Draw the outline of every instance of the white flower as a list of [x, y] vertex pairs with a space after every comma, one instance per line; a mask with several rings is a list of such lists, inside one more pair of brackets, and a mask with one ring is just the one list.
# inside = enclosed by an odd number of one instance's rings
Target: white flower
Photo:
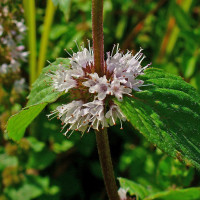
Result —
[[79, 68], [73, 68], [72, 70], [68, 70], [68, 72], [71, 76], [76, 78], [83, 77], [85, 74], [83, 70], [81, 69], [83, 68], [77, 69]]
[[106, 113], [105, 117], [109, 120], [109, 124], [112, 126], [116, 124], [117, 119], [119, 119], [121, 124], [121, 130], [122, 128], [122, 121], [126, 121], [126, 117], [124, 115], [121, 111], [119, 107], [116, 105], [114, 104], [110, 106], [110, 110]]
[[131, 95], [129, 94], [133, 91], [129, 88], [128, 88], [121, 84], [120, 80], [115, 77], [113, 81], [111, 83], [111, 93], [113, 96], [114, 94], [116, 98], [120, 101], [124, 100], [123, 99], [123, 94]]
[[95, 100], [92, 102], [90, 102], [83, 105], [84, 109], [84, 117], [85, 115], [87, 120], [91, 123], [90, 127], [97, 130], [99, 129], [99, 125], [101, 125], [102, 128], [107, 127], [109, 127], [108, 126], [104, 113], [104, 103], [103, 101]]
[[69, 89], [74, 88], [72, 87], [76, 87], [76, 83], [77, 84], [75, 80], [71, 78], [69, 71], [63, 67], [60, 67], [60, 69], [48, 75], [51, 77], [53, 85], [56, 90], [61, 92], [63, 91], [67, 93]]
[[110, 86], [109, 82], [106, 77], [105, 74], [103, 77], [99, 77], [97, 73], [95, 73], [90, 75], [91, 78], [92, 79], [82, 83], [84, 84], [82, 85], [89, 87], [89, 92], [92, 93], [97, 93], [97, 96], [99, 100], [104, 100], [107, 94], [111, 94]]
[[106, 119], [104, 115], [104, 103], [101, 101], [97, 100], [84, 104], [82, 100], [78, 101], [72, 101], [72, 102], [65, 105], [59, 106], [51, 114], [47, 115], [49, 117], [53, 115], [57, 116], [62, 122], [63, 128], [61, 129], [63, 129], [67, 126], [69, 126], [64, 134], [65, 136], [71, 129], [72, 131], [73, 129], [72, 134], [74, 130], [77, 130], [84, 132], [87, 128], [89, 132], [91, 127], [94, 129], [99, 130], [99, 126], [101, 126], [101, 128], [108, 127], [108, 125]]
[[127, 190], [123, 189], [124, 188], [119, 188], [118, 193], [118, 194], [120, 198], [120, 200], [127, 200], [127, 196], [126, 193], [127, 195]]
[[84, 86], [89, 87], [89, 88], [94, 86], [99, 83], [99, 77], [97, 73], [92, 74], [88, 75], [90, 76], [90, 79], [87, 79], [89, 80], [82, 83]]
[[65, 135], [71, 130], [72, 134], [74, 130], [82, 131], [83, 133], [87, 130], [88, 131], [92, 128], [96, 130], [106, 127], [115, 125], [118, 119], [119, 120], [122, 128], [122, 121], [126, 121], [126, 117], [115, 103], [114, 105], [113, 97], [117, 98], [119, 101], [123, 101], [123, 96], [127, 95], [131, 96], [132, 90], [139, 91], [141, 86], [143, 86], [144, 81], [138, 79], [138, 76], [143, 74], [143, 72], [149, 65], [142, 67], [141, 62], [145, 57], [143, 54], [141, 49], [133, 56], [129, 50], [126, 54], [121, 53], [117, 44], [116, 53], [114, 54], [115, 45], [112, 51], [107, 53], [107, 59], [105, 62], [105, 74], [101, 77], [95, 72], [93, 50], [82, 47], [81, 52], [78, 46], [79, 52], [72, 54], [70, 60], [70, 68], [66, 69], [60, 64], [60, 69], [47, 75], [51, 76], [53, 87], [58, 91], [70, 92], [76, 98], [80, 98], [65, 105], [59, 106], [57, 108], [50, 116], [53, 114], [57, 115], [62, 122], [63, 128], [68, 127], [66, 132], [63, 134]]
[[76, 53], [73, 53], [73, 55], [70, 59], [69, 57], [70, 61], [71, 66], [72, 64], [72, 68], [86, 68], [87, 65], [92, 65], [90, 64], [94, 62], [94, 60], [93, 51], [91, 49], [89, 50], [85, 48], [83, 48], [83, 51], [80, 51]]
[[137, 53], [133, 56], [131, 52], [129, 50], [124, 56], [123, 54], [119, 52], [118, 45], [116, 51], [116, 52], [112, 57], [113, 52], [112, 50], [111, 56], [108, 52], [107, 55], [108, 57], [106, 61], [108, 71], [110, 72], [112, 77], [116, 77], [121, 83], [121, 84], [126, 86], [133, 90], [140, 91], [139, 87], [141, 87], [142, 86], [144, 82], [141, 80], [136, 79], [138, 76], [143, 74], [143, 71], [150, 65], [148, 65], [144, 67], [141, 66], [141, 63], [145, 57], [142, 52], [143, 49], [141, 47], [140, 49], [138, 53]]
[[83, 110], [81, 109], [83, 104], [83, 101], [79, 100], [81, 101], [72, 101], [72, 102], [65, 105], [59, 106], [56, 108], [57, 109], [50, 114], [46, 116], [51, 117], [49, 116], [54, 115], [58, 117], [62, 122], [62, 125], [64, 125], [62, 129], [64, 129], [68, 124], [69, 126], [69, 127], [65, 133], [64, 132], [65, 136], [70, 130], [77, 130], [83, 127], [83, 126], [80, 122], [82, 118], [82, 116]]

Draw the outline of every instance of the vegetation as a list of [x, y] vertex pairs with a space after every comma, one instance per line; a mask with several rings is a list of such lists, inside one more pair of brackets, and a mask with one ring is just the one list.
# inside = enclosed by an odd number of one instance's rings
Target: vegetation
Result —
[[[143, 91], [133, 93], [135, 98], [125, 97], [123, 102], [116, 101], [129, 121], [123, 123], [123, 130], [120, 129], [120, 124], [108, 128], [108, 133], [113, 164], [118, 186], [126, 190], [130, 199], [149, 200], [196, 200], [200, 199], [200, 183], [199, 179], [200, 153], [199, 139], [200, 123], [200, 83], [199, 56], [200, 34], [199, 13], [200, 5], [197, 1], [187, 0], [168, 1], [164, 0], [135, 1], [105, 0], [103, 12], [104, 24], [104, 52], [110, 51], [117, 42], [122, 51], [131, 50], [134, 54], [142, 47], [147, 58], [143, 61], [144, 65], [152, 61], [151, 67], [140, 77], [146, 84]], [[50, 77], [45, 75], [49, 70], [54, 71], [61, 62], [65, 67], [69, 67], [68, 55], [64, 49], [78, 51], [76, 43], [88, 45], [88, 39], [92, 42], [91, 0], [50, 0], [44, 1], [24, 0], [23, 5], [18, 1], [9, 7], [10, 17], [17, 15], [17, 20], [25, 19], [27, 30], [22, 33], [27, 35], [23, 41], [17, 41], [23, 44], [29, 52], [28, 60], [20, 59], [20, 70], [5, 75], [0, 70], [0, 123], [1, 127], [0, 150], [0, 200], [48, 200], [79, 199], [102, 200], [107, 198], [97, 151], [95, 134], [93, 130], [83, 135], [75, 131], [68, 140], [60, 131], [60, 121], [55, 119], [48, 121], [46, 116], [59, 105], [57, 98], [61, 102], [69, 101], [69, 96], [61, 92], [53, 91], [53, 86], [49, 85]], [[26, 85], [20, 85], [20, 91], [15, 82], [23, 77], [26, 81]], [[0, 55], [0, 66], [11, 61]], [[9, 0], [5, 0], [0, 4], [3, 9], [9, 4]], [[3, 24], [9, 30], [16, 27], [12, 24], [8, 26]], [[24, 12], [18, 13], [15, 8], [23, 8]], [[5, 49], [9, 52], [6, 47], [0, 46], [0, 54]], [[1, 32], [0, 25], [0, 39], [5, 36], [5, 32]], [[19, 113], [10, 118], [8, 123], [8, 118], [15, 113]], [[26, 96], [31, 90], [27, 101]]]

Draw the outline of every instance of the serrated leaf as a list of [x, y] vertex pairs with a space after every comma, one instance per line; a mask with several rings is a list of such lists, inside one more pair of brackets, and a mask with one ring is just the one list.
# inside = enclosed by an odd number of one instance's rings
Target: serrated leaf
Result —
[[26, 107], [23, 109], [18, 113], [10, 117], [7, 124], [7, 128], [8, 136], [12, 139], [16, 141], [19, 141], [23, 136], [25, 132], [25, 130], [28, 126], [39, 114], [45, 107], [48, 103], [51, 103], [58, 99], [63, 93], [61, 92], [55, 91], [53, 90], [53, 86], [49, 83], [51, 83], [51, 79], [47, 74], [50, 69], [50, 71], [54, 71], [57, 69], [58, 65], [62, 63], [62, 66], [67, 67], [69, 63], [69, 59], [63, 58], [58, 58], [58, 59], [47, 67], [42, 70], [42, 72], [39, 77], [34, 83], [32, 89], [28, 98], [29, 100]]
[[188, 84], [179, 77], [164, 72], [164, 71], [156, 69], [149, 69], [145, 71], [145, 75], [139, 77], [144, 80], [146, 84], [151, 84], [151, 86], [147, 86], [144, 91], [133, 93], [133, 97], [125, 97], [123, 102], [116, 102], [135, 128], [139, 130], [148, 140], [156, 145], [165, 152], [172, 156], [184, 161], [189, 164], [192, 164], [200, 169], [200, 97], [196, 90], [192, 86]]
[[151, 195], [144, 199], [145, 200], [176, 200], [199, 200], [200, 198], [200, 189], [199, 187], [197, 188], [180, 189], [179, 189], [168, 191], [161, 192]]
[[125, 178], [120, 178], [122, 177], [118, 178], [120, 184], [120, 188], [121, 187], [127, 191], [131, 196], [134, 195], [136, 195], [137, 199], [139, 199], [137, 198], [143, 199], [147, 196], [149, 195], [149, 191], [143, 186], [139, 184]]

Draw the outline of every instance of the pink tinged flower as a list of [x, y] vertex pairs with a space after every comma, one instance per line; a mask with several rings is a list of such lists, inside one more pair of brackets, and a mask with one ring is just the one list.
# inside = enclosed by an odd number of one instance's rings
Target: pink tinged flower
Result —
[[91, 127], [94, 129], [99, 130], [100, 125], [102, 127], [100, 128], [108, 127], [108, 125], [106, 119], [104, 115], [104, 105], [103, 101], [95, 100], [91, 102], [84, 104], [81, 100], [79, 101], [72, 101], [71, 103], [57, 107], [55, 111], [51, 112], [51, 114], [47, 115], [49, 117], [53, 115], [55, 116], [53, 118], [57, 116], [62, 122], [63, 127], [61, 128], [63, 129], [67, 126], [69, 126], [64, 134], [65, 136], [71, 129], [72, 131], [70, 135], [72, 134], [74, 130], [78, 130], [83, 132], [84, 133], [88, 128], [88, 133]]
[[104, 100], [107, 94], [111, 94], [110, 86], [109, 82], [106, 77], [104, 74], [104, 76], [99, 78], [98, 74], [94, 73], [96, 74], [90, 75], [91, 76], [91, 80], [89, 80], [83, 83], [83, 85], [89, 87], [89, 92], [92, 93], [97, 93], [97, 96], [99, 100]]
[[103, 101], [95, 100], [92, 102], [90, 102], [83, 105], [84, 109], [84, 115], [87, 116], [88, 120], [89, 123], [90, 121], [90, 125], [88, 131], [88, 133], [91, 127], [94, 129], [99, 130], [99, 126], [101, 125], [101, 128], [108, 127], [108, 126], [104, 113], [104, 103]]
[[50, 76], [52, 80], [53, 86], [56, 90], [61, 92], [63, 91], [67, 93], [69, 89], [76, 87], [76, 81], [73, 79], [72, 78], [70, 74], [70, 71], [65, 69], [66, 68], [62, 67], [60, 69], [48, 75]]
[[144, 81], [142, 80], [135, 79], [137, 78], [133, 75], [136, 75], [131, 73], [125, 77], [129, 80], [124, 84], [124, 85], [136, 91], [142, 91], [138, 88], [142, 86], [143, 86]]
[[98, 82], [99, 84], [99, 77], [97, 73], [93, 73], [95, 74], [89, 74], [90, 78], [86, 81], [82, 83], [83, 85], [90, 88], [91, 87], [97, 84]]
[[110, 110], [106, 113], [105, 117], [109, 120], [109, 124], [112, 126], [116, 124], [117, 119], [119, 119], [121, 124], [121, 129], [123, 129], [122, 125], [122, 121], [126, 121], [126, 117], [124, 115], [121, 111], [119, 107], [116, 105], [114, 104], [110, 106]]
[[130, 95], [130, 94], [132, 91], [131, 89], [126, 87], [123, 85], [121, 85], [120, 79], [119, 81], [116, 77], [115, 77], [113, 81], [111, 83], [111, 93], [113, 96], [114, 94], [116, 98], [120, 101], [124, 100], [123, 99], [123, 94]]
[[62, 122], [63, 127], [61, 128], [64, 129], [68, 124], [69, 126], [67, 130], [64, 134], [65, 136], [71, 129], [72, 131], [73, 129], [72, 134], [74, 130], [78, 130], [83, 130], [83, 127], [86, 128], [82, 123], [80, 123], [82, 119], [82, 113], [83, 113], [82, 109], [83, 101], [79, 100], [81, 101], [73, 101], [70, 103], [60, 106], [57, 107], [56, 110], [51, 113], [52, 114], [46, 115], [49, 117], [52, 115], [56, 115], [53, 117], [56, 117], [57, 116]]
[[126, 193], [127, 195], [127, 190], [123, 189], [124, 188], [119, 188], [118, 193], [118, 194], [120, 198], [120, 200], [127, 200], [127, 196]]
[[68, 59], [70, 59], [70, 63], [72, 66], [72, 68], [86, 68], [87, 65], [89, 65], [94, 62], [94, 59], [93, 52], [90, 48], [89, 46], [89, 50], [85, 48], [81, 47], [83, 50], [76, 53], [73, 52], [73, 54], [71, 58]]
[[83, 68], [74, 68], [70, 70], [69, 69], [69, 74], [73, 77], [78, 78], [83, 77], [85, 74], [83, 70], [81, 69]]
[[110, 52], [107, 52], [107, 58], [106, 62], [107, 66], [107, 70], [111, 73], [113, 72], [115, 68], [120, 68], [120, 63], [119, 61], [122, 56], [122, 54], [117, 52], [112, 58], [112, 55], [110, 55]]

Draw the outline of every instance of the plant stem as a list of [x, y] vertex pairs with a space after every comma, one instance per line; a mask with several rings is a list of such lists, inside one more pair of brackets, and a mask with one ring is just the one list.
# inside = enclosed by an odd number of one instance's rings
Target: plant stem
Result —
[[[96, 136], [98, 152], [102, 170], [105, 184], [108, 196], [110, 200], [119, 200], [119, 197], [117, 192], [117, 188], [115, 180], [114, 174], [111, 157], [107, 132], [107, 128], [104, 128], [104, 130], [98, 131], [96, 131]], [[103, 76], [105, 74], [104, 67], [104, 50], [103, 29], [103, 0], [92, 0], [92, 30], [93, 42], [94, 60], [95, 72], [97, 72], [99, 76]]]
[[29, 53], [29, 61], [30, 69], [29, 76], [30, 86], [35, 81], [36, 77], [36, 71], [37, 73], [36, 66], [36, 32], [35, 15], [35, 0], [25, 0], [27, 1], [25, 5], [26, 5], [25, 9], [28, 9], [25, 12], [27, 17], [28, 31], [28, 35]]
[[92, 0], [92, 29], [93, 43], [94, 57], [95, 71], [100, 75], [98, 76], [103, 76], [104, 74], [104, 48], [103, 29], [103, 0]]
[[38, 62], [38, 70], [37, 77], [40, 74], [45, 64], [46, 54], [48, 45], [48, 41], [49, 35], [50, 30], [54, 15], [55, 11], [55, 7], [52, 1], [53, 0], [48, 0], [45, 14], [44, 25], [44, 29], [42, 33], [42, 36], [40, 44], [40, 48]]
[[109, 200], [119, 200], [119, 197], [117, 192], [117, 188], [115, 180], [113, 168], [110, 151], [109, 144], [108, 136], [107, 132], [107, 128], [102, 129], [104, 130], [96, 131], [96, 134], [97, 146], [98, 150], [99, 158], [103, 174], [105, 184]]

